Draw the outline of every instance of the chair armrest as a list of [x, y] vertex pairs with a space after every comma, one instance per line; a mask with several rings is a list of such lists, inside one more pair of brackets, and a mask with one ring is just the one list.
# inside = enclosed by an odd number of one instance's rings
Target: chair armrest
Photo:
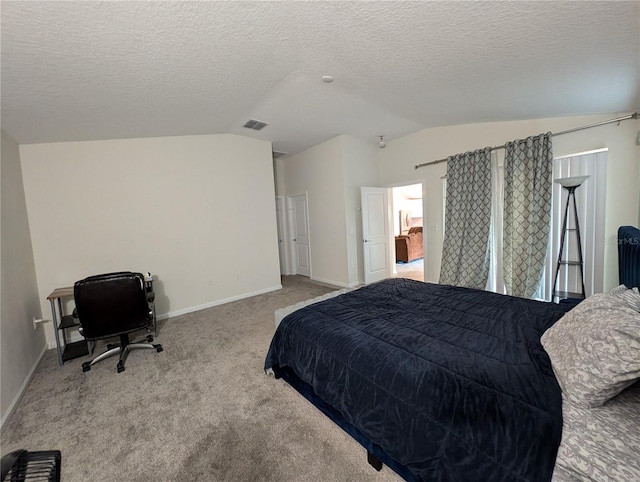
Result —
[[1, 478], [0, 480], [4, 480], [14, 465], [18, 460], [21, 456], [27, 453], [27, 451], [23, 449], [19, 449], [12, 452], [3, 456], [0, 463], [0, 474]]

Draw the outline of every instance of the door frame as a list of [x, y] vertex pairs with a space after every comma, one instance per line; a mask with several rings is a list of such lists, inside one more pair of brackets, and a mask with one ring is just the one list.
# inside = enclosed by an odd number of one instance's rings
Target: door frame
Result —
[[[286, 201], [286, 197], [282, 195], [275, 195], [276, 207], [276, 213], [279, 206], [281, 215], [277, 219], [277, 224], [278, 244], [282, 246], [282, 261], [281, 266], [282, 270], [281, 275], [286, 275], [290, 274], [289, 252], [288, 233], [288, 211]], [[281, 234], [282, 236], [282, 242], [279, 241]]]
[[294, 247], [294, 240], [295, 234], [293, 230], [295, 223], [293, 211], [293, 198], [304, 196], [305, 200], [306, 209], [308, 249], [309, 251], [309, 279], [313, 279], [312, 246], [312, 242], [310, 232], [310, 218], [308, 196], [308, 192], [306, 191], [302, 193], [285, 196], [287, 200], [286, 205], [288, 214], [287, 219], [288, 223], [287, 230], [288, 253], [287, 260], [289, 264], [289, 274], [294, 275], [298, 274], [296, 267], [296, 255]]

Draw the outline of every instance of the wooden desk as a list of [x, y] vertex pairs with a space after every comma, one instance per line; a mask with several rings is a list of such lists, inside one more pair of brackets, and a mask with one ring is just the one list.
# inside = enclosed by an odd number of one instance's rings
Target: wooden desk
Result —
[[[71, 314], [67, 315], [64, 314], [64, 307], [62, 301], [65, 298], [73, 297], [74, 293], [73, 287], [65, 287], [61, 288], [56, 288], [47, 298], [50, 302], [59, 364], [61, 365], [68, 360], [89, 354], [89, 349], [88, 342], [84, 340], [73, 342], [68, 342], [66, 332], [67, 329], [79, 326], [79, 324]], [[62, 344], [60, 339], [62, 335]]]

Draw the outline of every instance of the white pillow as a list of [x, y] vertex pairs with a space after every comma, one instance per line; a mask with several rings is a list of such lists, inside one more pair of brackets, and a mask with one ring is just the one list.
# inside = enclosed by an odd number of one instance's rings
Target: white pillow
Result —
[[551, 360], [554, 372], [561, 388], [569, 400], [577, 405], [588, 408], [600, 406], [640, 378], [640, 312], [634, 309], [627, 301], [627, 296], [633, 301], [634, 292], [628, 295], [626, 291], [607, 294], [596, 294], [583, 301], [565, 315], [542, 335], [541, 341]]
[[627, 304], [636, 311], [640, 312], [640, 292], [637, 287], [631, 289], [627, 288], [624, 284], [622, 284], [612, 290], [611, 294], [620, 298]]

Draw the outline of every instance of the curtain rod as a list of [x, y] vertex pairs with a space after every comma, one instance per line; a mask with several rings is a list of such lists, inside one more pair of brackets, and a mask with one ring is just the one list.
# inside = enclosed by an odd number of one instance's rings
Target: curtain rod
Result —
[[[636, 112], [621, 117], [574, 128], [554, 133], [552, 133], [552, 136], [557, 136], [595, 127], [612, 123], [618, 123], [624, 120], [635, 119], [640, 119], [640, 112]], [[425, 166], [438, 164], [440, 163], [447, 162], [447, 158], [434, 161], [418, 164], [414, 166], [414, 170]], [[506, 147], [505, 145], [491, 147], [491, 151], [502, 149]]]

